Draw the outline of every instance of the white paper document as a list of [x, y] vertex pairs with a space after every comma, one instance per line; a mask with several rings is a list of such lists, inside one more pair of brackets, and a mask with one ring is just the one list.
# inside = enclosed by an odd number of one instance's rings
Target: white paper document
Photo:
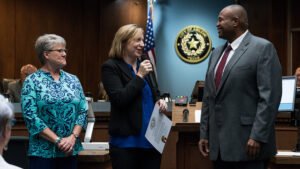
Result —
[[201, 117], [201, 110], [195, 110], [195, 121], [196, 123], [200, 123]]
[[152, 113], [149, 124], [147, 128], [145, 136], [150, 143], [161, 153], [162, 153], [169, 134], [170, 130], [172, 126], [172, 121], [164, 114], [159, 112], [159, 108], [158, 104], [156, 104]]

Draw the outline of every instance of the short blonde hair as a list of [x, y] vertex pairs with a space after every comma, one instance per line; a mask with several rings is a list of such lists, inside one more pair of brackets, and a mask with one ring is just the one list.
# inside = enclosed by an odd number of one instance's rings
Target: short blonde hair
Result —
[[129, 40], [133, 38], [138, 32], [144, 32], [142, 28], [135, 24], [127, 24], [129, 25], [125, 25], [119, 28], [114, 37], [111, 48], [109, 52], [109, 57], [112, 58], [122, 58], [123, 53], [124, 55], [124, 50], [125, 46]]

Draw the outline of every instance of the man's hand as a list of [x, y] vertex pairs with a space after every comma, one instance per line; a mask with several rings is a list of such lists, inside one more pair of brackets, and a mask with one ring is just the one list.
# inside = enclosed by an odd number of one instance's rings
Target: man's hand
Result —
[[259, 156], [260, 148], [261, 147], [259, 142], [252, 139], [249, 139], [247, 143], [247, 145], [246, 150], [249, 156], [253, 158], [255, 158], [258, 154]]
[[200, 139], [200, 141], [198, 143], [198, 147], [201, 154], [205, 157], [207, 157], [209, 152], [208, 140], [206, 139]]

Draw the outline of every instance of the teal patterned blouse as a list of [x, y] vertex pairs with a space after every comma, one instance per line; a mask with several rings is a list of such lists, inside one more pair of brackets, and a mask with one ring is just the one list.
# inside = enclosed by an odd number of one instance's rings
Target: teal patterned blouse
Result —
[[[49, 128], [60, 137], [66, 137], [71, 135], [75, 125], [79, 125], [85, 128], [87, 121], [87, 111], [88, 107], [81, 84], [77, 77], [62, 70], [60, 72], [60, 79], [56, 82], [49, 73], [39, 69], [38, 71], [27, 77], [23, 84], [21, 96], [21, 105], [24, 119], [29, 132], [29, 147], [28, 156], [37, 156], [45, 158], [65, 157], [64, 152], [60, 151], [55, 144], [41, 137], [39, 133], [48, 127]], [[77, 139], [74, 148], [73, 155], [77, 155], [79, 151], [83, 150], [80, 139]]]

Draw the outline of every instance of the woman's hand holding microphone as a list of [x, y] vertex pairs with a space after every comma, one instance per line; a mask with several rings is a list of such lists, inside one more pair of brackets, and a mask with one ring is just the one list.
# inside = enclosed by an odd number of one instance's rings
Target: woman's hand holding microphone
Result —
[[[143, 78], [148, 74], [153, 71], [153, 68], [151, 63], [150, 60], [145, 60], [140, 63], [139, 71], [138, 69], [137, 76], [138, 76], [142, 78]], [[166, 102], [162, 99], [161, 99], [157, 101], [157, 103], [159, 106], [159, 111], [163, 113], [166, 113], [167, 111], [168, 106], [167, 106]]]
[[137, 73], [137, 77], [138, 76], [142, 78], [143, 78], [152, 71], [153, 71], [152, 65], [150, 61], [151, 60], [145, 60], [141, 62], [140, 65], [139, 69]]

